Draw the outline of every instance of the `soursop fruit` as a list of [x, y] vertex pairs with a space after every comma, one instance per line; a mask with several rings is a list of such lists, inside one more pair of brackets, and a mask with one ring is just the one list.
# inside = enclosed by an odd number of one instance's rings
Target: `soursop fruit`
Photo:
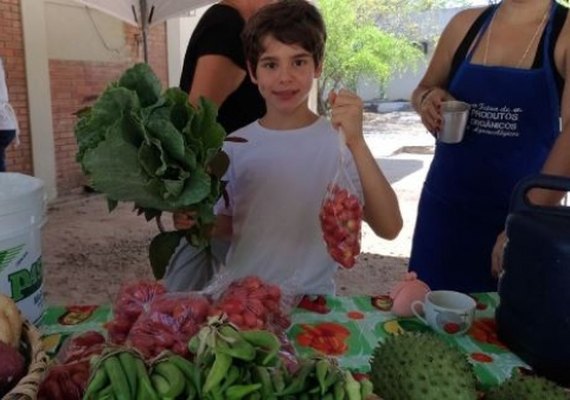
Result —
[[554, 383], [546, 379], [534, 376], [526, 376], [518, 375], [510, 378], [504, 382], [498, 387], [489, 392], [485, 398], [487, 400], [547, 400], [570, 400], [570, 394]]
[[370, 360], [371, 369], [370, 376], [374, 389], [374, 393], [386, 400], [477, 400], [475, 375], [465, 356], [458, 349], [447, 344], [432, 334], [426, 333], [416, 333], [390, 337], [376, 347]]

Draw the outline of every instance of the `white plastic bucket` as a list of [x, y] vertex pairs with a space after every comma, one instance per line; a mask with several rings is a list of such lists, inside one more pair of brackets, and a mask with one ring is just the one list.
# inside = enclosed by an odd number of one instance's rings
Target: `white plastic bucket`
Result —
[[25, 317], [32, 323], [37, 323], [41, 319], [44, 309], [42, 261], [41, 254], [41, 228], [45, 220], [46, 202], [43, 182], [39, 179], [19, 173], [0, 173], [0, 293], [10, 296], [14, 300]]

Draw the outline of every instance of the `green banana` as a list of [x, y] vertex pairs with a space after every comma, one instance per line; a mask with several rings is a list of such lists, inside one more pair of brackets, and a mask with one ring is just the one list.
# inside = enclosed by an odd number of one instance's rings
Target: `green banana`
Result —
[[231, 366], [232, 362], [232, 357], [226, 354], [218, 352], [215, 352], [215, 357], [214, 362], [207, 376], [202, 390], [203, 394], [207, 394], [210, 391], [221, 382]]
[[361, 400], [361, 391], [360, 384], [354, 377], [350, 371], [346, 370], [344, 373], [345, 383], [345, 390], [349, 400]]
[[197, 390], [194, 386], [191, 381], [187, 381], [185, 386], [186, 388], [186, 396], [187, 394], [186, 400], [192, 400], [198, 398], [198, 394]]
[[285, 373], [280, 369], [274, 369], [271, 375], [272, 379], [273, 386], [276, 393], [280, 393], [284, 390], [286, 386], [283, 374]]
[[152, 373], [150, 376], [151, 381], [153, 386], [160, 397], [162, 400], [165, 396], [167, 398], [166, 393], [170, 393], [171, 387], [168, 381], [160, 374], [156, 373]]
[[100, 368], [96, 370], [91, 379], [89, 383], [86, 391], [83, 397], [84, 400], [89, 400], [94, 394], [98, 392], [109, 384], [109, 379], [107, 374], [104, 368], [100, 367]]
[[259, 347], [267, 352], [265, 356], [262, 360], [262, 365], [268, 365], [277, 355], [281, 347], [281, 344], [277, 336], [271, 332], [264, 330], [250, 330], [248, 331], [242, 331], [241, 336], [247, 341], [255, 347]]
[[198, 398], [202, 396], [202, 377], [201, 372], [197, 365], [187, 360], [180, 356], [176, 355], [169, 356], [169, 361], [176, 365], [184, 375], [189, 382], [191, 382], [193, 386], [197, 393]]
[[94, 395], [94, 398], [97, 400], [109, 398], [111, 399], [115, 397], [114, 396], [113, 387], [110, 385], [108, 385]]
[[130, 400], [132, 395], [130, 389], [126, 375], [126, 374], [117, 356], [113, 355], [114, 356], [110, 356], [103, 361], [103, 366], [106, 371], [110, 381], [113, 388], [114, 395], [117, 400]]
[[330, 367], [330, 362], [325, 359], [321, 359], [316, 362], [316, 374], [317, 380], [319, 384], [320, 390], [320, 394], [323, 395], [325, 394], [327, 389], [326, 384], [326, 378], [329, 373]]
[[227, 374], [222, 382], [221, 387], [221, 392], [225, 391], [228, 387], [232, 385], [238, 381], [240, 377], [240, 369], [236, 365], [232, 365], [229, 369]]
[[143, 361], [139, 358], [135, 358], [134, 363], [138, 381], [137, 396], [137, 400], [159, 400], [158, 396], [152, 384], [146, 368]]
[[273, 386], [269, 372], [266, 368], [259, 366], [255, 366], [253, 369], [257, 382], [262, 384], [261, 389], [261, 395], [264, 400], [271, 400], [277, 398], [273, 390]]
[[134, 357], [129, 351], [124, 351], [118, 354], [118, 358], [123, 370], [124, 370], [129, 385], [131, 396], [134, 398], [137, 392], [137, 380], [136, 369], [134, 361]]
[[153, 370], [153, 374], [156, 373], [162, 376], [168, 383], [170, 389], [164, 393], [160, 393], [167, 397], [176, 397], [183, 393], [185, 388], [185, 378], [183, 374], [179, 368], [168, 360], [166, 360], [155, 365]]
[[216, 346], [215, 350], [229, 355], [233, 358], [239, 359], [245, 361], [251, 361], [255, 359], [256, 353], [255, 347], [245, 340], [240, 337], [240, 338], [236, 340], [232, 340], [229, 342], [221, 338], [216, 341]]
[[260, 389], [262, 385], [259, 382], [254, 384], [242, 385], [238, 385], [230, 386], [225, 392], [225, 400], [237, 400], [241, 399], [250, 394]]
[[344, 380], [338, 380], [334, 385], [333, 390], [334, 400], [344, 400], [346, 397], [345, 384]]
[[310, 359], [303, 364], [299, 370], [292, 379], [290, 383], [283, 391], [277, 394], [284, 396], [303, 393], [305, 389], [307, 379], [314, 370], [315, 363]]
[[373, 393], [373, 386], [372, 382], [368, 379], [363, 379], [365, 380], [360, 381], [361, 394], [361, 398], [364, 400]]

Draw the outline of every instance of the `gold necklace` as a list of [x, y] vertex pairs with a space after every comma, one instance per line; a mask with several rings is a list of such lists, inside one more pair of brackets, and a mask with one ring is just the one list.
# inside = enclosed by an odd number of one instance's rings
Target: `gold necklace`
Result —
[[[550, 5], [546, 10], [541, 21], [531, 39], [527, 47], [522, 56], [518, 62], [515, 68], [520, 68], [523, 62], [526, 58], [529, 52], [537, 38], [542, 29], [541, 29], [545, 23], [549, 14]], [[498, 13], [500, 9], [497, 9], [494, 14], [488, 28], [483, 60], [483, 65], [487, 65], [487, 60], [490, 38], [492, 34], [492, 30], [495, 17]]]

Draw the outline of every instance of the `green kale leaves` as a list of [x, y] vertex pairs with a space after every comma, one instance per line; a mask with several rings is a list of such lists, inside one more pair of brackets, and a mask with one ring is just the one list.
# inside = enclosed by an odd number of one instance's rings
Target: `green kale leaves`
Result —
[[136, 208], [149, 219], [159, 216], [163, 211], [190, 210], [196, 213], [196, 226], [189, 232], [184, 233], [195, 246], [207, 245], [207, 233], [214, 219], [213, 207], [223, 192], [222, 176], [227, 168], [229, 161], [221, 149], [226, 133], [221, 125], [216, 121], [217, 109], [213, 103], [203, 98], [197, 108], [188, 103], [187, 94], [177, 88], [170, 88], [162, 92], [160, 82], [149, 66], [141, 63], [137, 64], [125, 71], [118, 81], [108, 86], [92, 106], [80, 114], [74, 131], [78, 145], [77, 158], [92, 187], [106, 196], [111, 209], [119, 202], [133, 202]]

